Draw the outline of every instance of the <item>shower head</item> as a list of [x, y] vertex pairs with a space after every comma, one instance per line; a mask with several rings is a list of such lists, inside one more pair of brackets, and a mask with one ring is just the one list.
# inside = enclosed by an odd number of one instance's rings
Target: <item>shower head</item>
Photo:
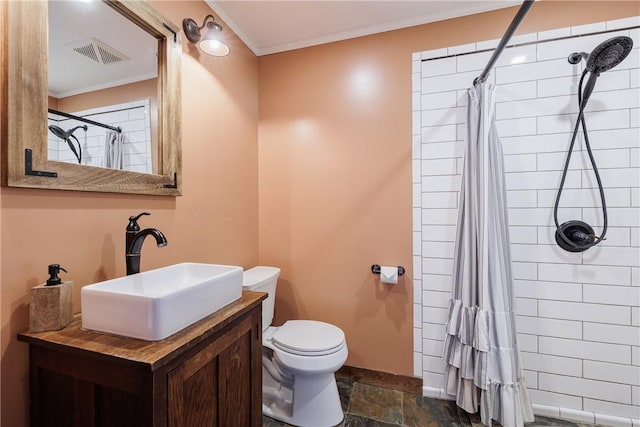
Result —
[[[81, 163], [82, 154], [81, 151], [81, 145], [79, 141], [73, 134], [77, 129], [82, 128], [86, 132], [89, 128], [85, 125], [77, 126], [66, 131], [56, 125], [49, 125], [48, 128], [55, 136], [66, 141], [70, 149], [78, 160], [78, 163]], [[78, 146], [78, 150], [76, 148], [71, 140], [72, 137], [75, 140]]]
[[48, 127], [51, 132], [57, 137], [61, 139], [67, 139], [71, 136], [73, 136], [73, 134], [77, 129], [82, 128], [85, 132], [89, 128], [85, 125], [83, 125], [77, 126], [66, 131], [56, 125], [49, 125]]
[[599, 45], [589, 54], [582, 52], [573, 52], [568, 57], [568, 62], [572, 64], [578, 64], [583, 58], [586, 62], [586, 71], [597, 74], [612, 69], [624, 60], [630, 52], [633, 46], [633, 40], [625, 36], [619, 36], [606, 40]]
[[[619, 36], [607, 40], [601, 43], [589, 54], [582, 52], [575, 52], [569, 55], [568, 60], [569, 64], [578, 64], [583, 58], [587, 62], [578, 84], [578, 99], [579, 109], [562, 175], [560, 186], [557, 193], [553, 212], [556, 229], [555, 236], [556, 243], [563, 249], [570, 252], [582, 252], [598, 244], [605, 239], [608, 223], [608, 217], [604, 192], [599, 172], [591, 150], [584, 114], [588, 100], [594, 90], [596, 82], [602, 72], [610, 70], [622, 62], [629, 54], [633, 46], [633, 42], [631, 38], [624, 36]], [[584, 141], [598, 186], [603, 214], [603, 230], [599, 237], [595, 234], [593, 228], [586, 222], [579, 220], [571, 220], [560, 224], [558, 220], [558, 211], [559, 203], [566, 176], [568, 171], [572, 153], [580, 125], [582, 125]], [[589, 75], [583, 90], [583, 82], [588, 73]]]
[[633, 46], [633, 41], [630, 37], [624, 36], [617, 36], [609, 39], [596, 46], [590, 54], [583, 52], [577, 52], [571, 53], [568, 57], [568, 62], [572, 64], [577, 64], [584, 58], [586, 62], [586, 66], [582, 74], [582, 79], [587, 73], [591, 73], [585, 85], [585, 87], [580, 104], [580, 109], [584, 108], [595, 87], [596, 80], [602, 72], [610, 70], [622, 62], [629, 54]]
[[633, 46], [633, 41], [630, 37], [624, 36], [618, 36], [605, 41], [596, 47], [587, 58], [586, 68], [589, 72], [597, 74], [610, 70], [622, 62], [629, 54]]
[[67, 137], [66, 133], [63, 129], [56, 125], [49, 125], [48, 128], [55, 136], [61, 139], [67, 139]]

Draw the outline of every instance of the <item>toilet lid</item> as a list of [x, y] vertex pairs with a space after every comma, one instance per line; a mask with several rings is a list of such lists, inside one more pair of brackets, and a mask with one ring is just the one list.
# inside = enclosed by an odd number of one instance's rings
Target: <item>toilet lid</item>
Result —
[[308, 320], [290, 320], [280, 327], [272, 337], [272, 343], [281, 350], [286, 352], [300, 355], [315, 356], [330, 354], [338, 351], [343, 344], [345, 339], [343, 331], [339, 328], [335, 326], [324, 322]]

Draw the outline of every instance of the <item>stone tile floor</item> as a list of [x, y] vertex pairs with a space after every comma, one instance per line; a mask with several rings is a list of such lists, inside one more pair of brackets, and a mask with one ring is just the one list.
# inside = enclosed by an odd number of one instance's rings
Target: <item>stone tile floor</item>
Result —
[[[337, 379], [338, 387], [345, 418], [339, 427], [483, 427], [478, 414], [470, 415], [456, 406], [455, 402], [428, 398], [418, 395], [381, 387], [354, 382], [343, 379]], [[587, 424], [542, 417], [536, 417], [535, 422], [526, 425], [528, 426], [571, 427], [594, 427], [594, 424]], [[263, 427], [289, 427], [289, 425], [263, 416]], [[495, 422], [493, 426], [500, 427]]]

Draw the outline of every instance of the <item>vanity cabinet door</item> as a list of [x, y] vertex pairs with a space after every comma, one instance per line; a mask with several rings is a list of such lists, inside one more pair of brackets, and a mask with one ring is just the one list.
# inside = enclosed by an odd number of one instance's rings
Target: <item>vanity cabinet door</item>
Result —
[[34, 427], [114, 427], [131, 426], [142, 427], [155, 425], [152, 420], [153, 414], [152, 395], [150, 391], [151, 376], [146, 367], [132, 364], [124, 364], [108, 360], [97, 359], [89, 355], [62, 353], [56, 350], [32, 345], [30, 349], [30, 425]]
[[256, 314], [246, 317], [223, 335], [212, 341], [168, 374], [168, 405], [169, 427], [226, 427], [261, 426], [261, 361], [260, 310]]

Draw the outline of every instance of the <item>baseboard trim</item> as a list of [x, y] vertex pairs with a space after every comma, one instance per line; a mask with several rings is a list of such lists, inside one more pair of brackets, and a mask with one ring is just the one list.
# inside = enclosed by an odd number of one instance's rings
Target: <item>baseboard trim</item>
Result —
[[438, 399], [445, 400], [456, 400], [454, 396], [448, 395], [444, 389], [435, 387], [423, 386], [422, 389], [422, 396], [427, 397]]
[[640, 420], [616, 416], [597, 413], [554, 406], [542, 405], [533, 403], [532, 406], [535, 414], [545, 416], [573, 421], [593, 423], [604, 426], [625, 427], [640, 425]]
[[[640, 420], [603, 414], [591, 412], [565, 408], [557, 406], [544, 405], [532, 403], [533, 410], [535, 415], [548, 417], [558, 419], [572, 421], [593, 423], [604, 426], [623, 427], [640, 426]], [[443, 388], [425, 386], [421, 388], [424, 397], [448, 400], [455, 400], [455, 396], [448, 395]]]
[[423, 382], [421, 378], [403, 375], [345, 365], [336, 372], [336, 378], [348, 379], [356, 382], [384, 387], [400, 391], [417, 394], [422, 394], [423, 390]]

